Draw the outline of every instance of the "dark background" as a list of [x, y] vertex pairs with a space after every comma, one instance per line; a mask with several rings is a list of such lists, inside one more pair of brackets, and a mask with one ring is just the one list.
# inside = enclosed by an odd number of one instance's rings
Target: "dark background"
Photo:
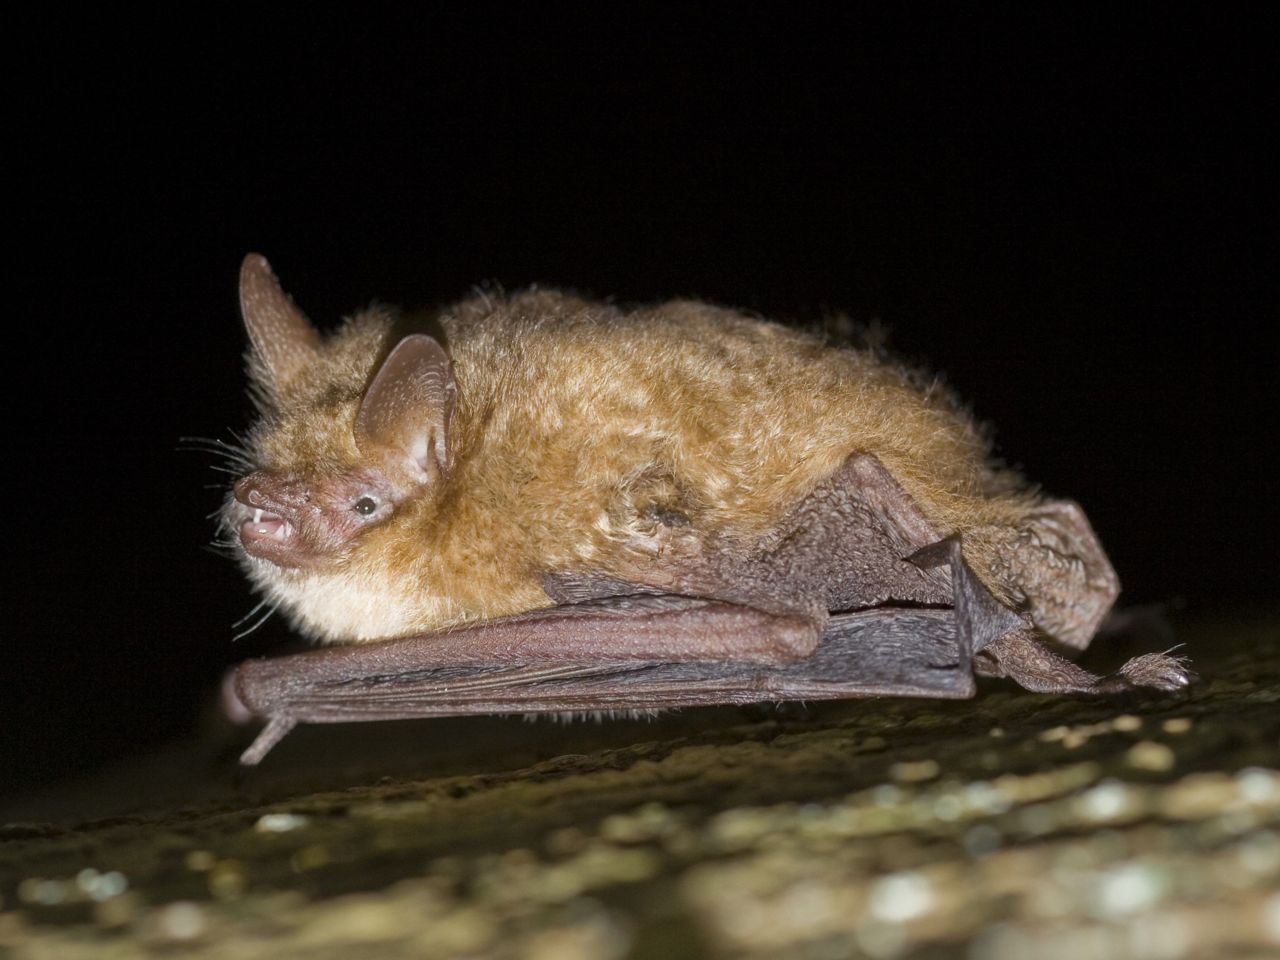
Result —
[[1033, 13], [1019, 7], [872, 9], [814, 18], [797, 5], [618, 11], [480, 6], [396, 24], [316, 10], [271, 22], [256, 11], [41, 24], [10, 36], [9, 186], [17, 191], [6, 355], [19, 372], [5, 424], [18, 445], [10, 466], [4, 746], [0, 774], [9, 790], [87, 770], [189, 732], [227, 664], [285, 642], [278, 622], [233, 647], [231, 625], [253, 602], [234, 565], [203, 549], [220, 496], [208, 457], [175, 451], [183, 435], [222, 437], [247, 423], [235, 274], [245, 251], [264, 251], [301, 305], [322, 326], [374, 298], [421, 307], [463, 296], [478, 281], [559, 284], [626, 301], [691, 295], [805, 322], [836, 310], [886, 326], [897, 353], [940, 370], [997, 432], [1001, 454], [1051, 491], [1082, 500], [1121, 574], [1127, 603], [1180, 603], [1186, 615], [1216, 615], [1273, 602], [1277, 585], [1275, 448], [1277, 351], [1262, 344], [1277, 322], [1276, 156], [1265, 146], [1276, 122], [1275, 27], [1262, 7], [1233, 6], [1175, 15], [1164, 5]]

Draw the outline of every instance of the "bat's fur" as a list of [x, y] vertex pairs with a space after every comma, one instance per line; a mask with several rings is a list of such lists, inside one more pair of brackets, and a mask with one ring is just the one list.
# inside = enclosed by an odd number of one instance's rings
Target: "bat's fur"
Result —
[[[339, 567], [324, 572], [291, 570], [240, 553], [254, 581], [308, 635], [326, 641], [366, 641], [410, 634], [551, 605], [540, 583], [547, 572], [573, 570], [609, 575], [664, 549], [671, 516], [698, 535], [748, 541], [767, 533], [782, 514], [857, 451], [878, 457], [940, 532], [961, 534], [967, 559], [1000, 599], [1017, 604], [1031, 594], [1006, 556], [1012, 539], [1023, 537], [1041, 499], [1015, 475], [992, 464], [986, 435], [948, 393], [873, 353], [832, 347], [811, 335], [696, 301], [677, 301], [631, 311], [553, 291], [532, 290], [508, 296], [477, 295], [438, 315], [457, 380], [458, 399], [450, 436], [454, 463], [442, 488], [402, 506], [388, 521], [364, 532]], [[270, 378], [261, 357], [250, 354], [250, 371], [263, 414], [249, 437], [249, 456], [264, 469], [300, 473], [319, 483], [363, 464], [352, 429], [361, 398], [383, 357], [415, 323], [375, 307], [350, 319], [303, 361]], [[245, 509], [230, 501], [224, 518], [233, 531]]]

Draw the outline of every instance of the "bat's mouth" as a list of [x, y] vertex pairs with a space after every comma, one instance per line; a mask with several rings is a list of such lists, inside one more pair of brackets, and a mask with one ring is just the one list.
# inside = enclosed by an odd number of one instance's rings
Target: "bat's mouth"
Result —
[[282, 516], [255, 507], [251, 518], [244, 520], [240, 527], [240, 537], [243, 548], [249, 555], [262, 558], [284, 566], [298, 566], [296, 554], [299, 545], [296, 527]]
[[249, 541], [269, 540], [281, 542], [289, 540], [294, 534], [294, 527], [286, 520], [280, 516], [255, 507], [253, 517], [245, 521], [241, 527], [242, 540]]

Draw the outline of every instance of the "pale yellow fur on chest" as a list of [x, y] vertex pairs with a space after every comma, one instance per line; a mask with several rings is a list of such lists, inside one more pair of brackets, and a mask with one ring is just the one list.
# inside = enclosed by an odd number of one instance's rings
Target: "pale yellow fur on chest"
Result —
[[298, 574], [282, 577], [273, 572], [261, 581], [268, 601], [279, 603], [300, 632], [321, 642], [360, 642], [383, 639], [412, 632], [412, 624], [420, 624], [419, 629], [427, 629], [456, 618], [455, 605], [445, 597], [422, 592], [413, 582], [394, 577], [338, 572]]

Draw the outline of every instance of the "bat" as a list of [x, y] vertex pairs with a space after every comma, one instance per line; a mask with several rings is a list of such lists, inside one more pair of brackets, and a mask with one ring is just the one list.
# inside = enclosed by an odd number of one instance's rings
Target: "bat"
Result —
[[233, 457], [239, 476], [220, 513], [220, 528], [258, 593], [320, 647], [304, 654], [244, 661], [228, 675], [223, 700], [233, 718], [267, 722], [240, 762], [255, 765], [297, 724], [476, 714], [648, 711], [690, 705], [889, 696], [970, 698], [976, 675], [1004, 676], [1035, 692], [1104, 694], [1149, 687], [1170, 692], [1189, 683], [1186, 662], [1167, 653], [1139, 655], [1105, 678], [1088, 673], [1062, 653], [1086, 648], [1120, 590], [1116, 575], [1078, 504], [1048, 498], [992, 459], [986, 434], [947, 390], [874, 352], [831, 345], [814, 335], [692, 300], [629, 310], [537, 288], [509, 295], [481, 293], [424, 318], [371, 307], [322, 337], [283, 290], [264, 257], [251, 253], [240, 267], [240, 305], [250, 344], [247, 363], [258, 418]]

